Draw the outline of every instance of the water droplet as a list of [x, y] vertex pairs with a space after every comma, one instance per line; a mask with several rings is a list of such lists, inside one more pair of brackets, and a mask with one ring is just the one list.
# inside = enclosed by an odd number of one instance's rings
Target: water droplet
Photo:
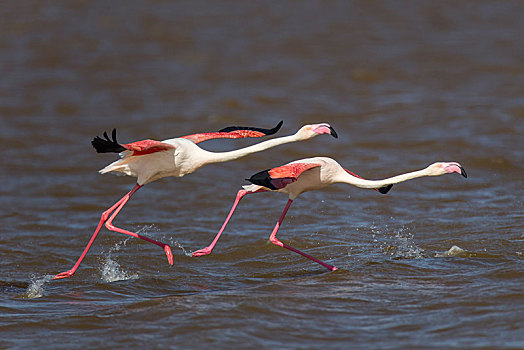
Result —
[[49, 282], [53, 279], [54, 275], [43, 275], [45, 276], [37, 277], [32, 277], [29, 285], [26, 290], [25, 297], [30, 299], [43, 297], [42, 296], [44, 295], [44, 290], [43, 286], [44, 284]]

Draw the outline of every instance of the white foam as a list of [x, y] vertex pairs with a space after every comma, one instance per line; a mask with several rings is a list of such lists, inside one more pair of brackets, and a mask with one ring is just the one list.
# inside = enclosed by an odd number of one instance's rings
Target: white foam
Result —
[[130, 238], [124, 240], [117, 243], [113, 246], [105, 257], [105, 260], [102, 265], [100, 269], [102, 279], [106, 282], [113, 282], [125, 280], [136, 279], [140, 278], [137, 273], [130, 274], [123, 270], [120, 266], [116, 261], [112, 259], [112, 254], [117, 251], [119, 251], [121, 246], [123, 245], [125, 246], [127, 242]]
[[31, 299], [35, 298], [39, 298], [43, 296], [45, 291], [43, 287], [44, 284], [49, 282], [53, 279], [54, 275], [43, 275], [45, 276], [37, 277], [32, 277], [29, 285], [26, 290], [25, 297]]
[[438, 253], [434, 256], [437, 257], [454, 257], [462, 255], [467, 251], [455, 245], [448, 250], [448, 251], [442, 253]]
[[123, 270], [120, 266], [116, 261], [112, 260], [110, 256], [107, 256], [105, 261], [101, 268], [102, 279], [106, 282], [113, 282], [125, 280], [135, 279], [139, 278], [138, 274], [134, 273], [135, 274], [130, 274]]

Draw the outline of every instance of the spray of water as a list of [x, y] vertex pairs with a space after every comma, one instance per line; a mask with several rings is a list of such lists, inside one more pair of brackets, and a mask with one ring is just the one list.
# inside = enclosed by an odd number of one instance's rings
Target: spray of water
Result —
[[189, 256], [187, 257], [192, 257], [192, 253], [187, 251], [178, 241], [171, 241], [171, 245], [174, 246], [175, 246], [181, 249], [184, 255]]
[[122, 269], [120, 265], [111, 257], [115, 252], [119, 251], [121, 247], [126, 245], [127, 241], [131, 238], [128, 238], [115, 244], [104, 257], [104, 260], [100, 268], [101, 276], [102, 280], [106, 282], [113, 282], [132, 279], [138, 279], [138, 274], [134, 273], [129, 273]]
[[44, 285], [52, 280], [54, 276], [52, 275], [46, 275], [38, 277], [35, 276], [31, 277], [31, 280], [28, 286], [24, 295], [25, 298], [31, 299], [35, 298], [39, 298], [43, 296], [45, 291], [43, 287]]
[[[104, 257], [104, 259], [99, 269], [100, 270], [102, 279], [106, 282], [111, 282], [134, 279], [138, 279], [139, 277], [137, 273], [129, 273], [124, 270], [113, 257], [113, 254], [119, 251], [127, 242], [131, 237], [121, 241], [114, 245]], [[162, 239], [172, 246], [170, 247], [177, 247], [182, 251], [184, 255], [191, 257], [192, 253], [187, 251], [181, 244], [170, 236], [170, 237]], [[145, 233], [149, 233], [156, 230], [155, 225], [146, 225], [135, 232], [140, 234]]]
[[466, 251], [466, 250], [454, 245], [449, 250], [442, 253], [438, 253], [434, 256], [437, 257], [456, 257], [465, 255]]
[[[391, 256], [398, 259], [403, 259], [424, 258], [424, 250], [416, 245], [413, 233], [409, 232], [408, 228], [402, 227], [396, 230], [392, 233], [385, 233], [381, 231], [383, 230], [372, 225], [371, 229], [373, 233], [373, 238], [376, 246], [380, 248], [384, 254]], [[386, 224], [385, 230], [389, 230]]]
[[[139, 277], [137, 273], [129, 273], [124, 270], [113, 257], [114, 253], [118, 252], [128, 241], [131, 237], [121, 241], [114, 245], [104, 257], [104, 260], [101, 265], [100, 270], [102, 279], [106, 282], [111, 282], [134, 279], [138, 279]], [[171, 237], [168, 239], [170, 246], [180, 248], [185, 256], [192, 256], [192, 254], [185, 249], [178, 241], [174, 241]], [[155, 230], [155, 225], [148, 225], [141, 228], [136, 232], [140, 234], [149, 233]]]

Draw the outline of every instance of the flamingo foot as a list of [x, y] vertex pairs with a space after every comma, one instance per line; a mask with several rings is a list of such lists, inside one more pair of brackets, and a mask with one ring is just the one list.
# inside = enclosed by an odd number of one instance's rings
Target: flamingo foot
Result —
[[338, 270], [338, 268], [334, 266], [332, 266], [329, 268], [327, 269], [330, 270], [332, 272]]
[[72, 269], [55, 275], [53, 279], [59, 279], [68, 278], [74, 275], [75, 271]]
[[164, 250], [166, 254], [169, 264], [172, 265], [174, 264], [173, 259], [172, 251], [171, 250], [170, 246], [166, 244], [164, 247]]
[[197, 257], [207, 255], [211, 253], [212, 252], [212, 248], [211, 247], [207, 247], [202, 249], [201, 249], [192, 253], [193, 258], [194, 257]]

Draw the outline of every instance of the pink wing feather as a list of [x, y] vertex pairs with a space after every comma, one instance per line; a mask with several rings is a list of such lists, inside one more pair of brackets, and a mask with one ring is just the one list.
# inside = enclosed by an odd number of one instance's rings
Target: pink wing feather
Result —
[[133, 152], [133, 156], [143, 155], [173, 149], [176, 147], [169, 144], [153, 140], [148, 139], [126, 144], [121, 145], [128, 150]]
[[289, 184], [295, 182], [302, 173], [310, 169], [321, 166], [319, 163], [293, 163], [270, 169], [255, 174], [248, 180], [254, 184], [268, 188], [272, 190], [277, 190], [285, 187]]
[[[119, 144], [116, 139], [116, 129], [113, 129], [111, 140], [106, 132], [104, 132], [104, 138], [96, 137], [92, 140], [92, 144], [98, 153], [103, 153], [114, 152], [118, 153], [127, 150], [133, 152], [130, 156], [137, 156], [175, 149], [173, 145], [149, 139], [134, 142], [127, 144]], [[196, 144], [207, 140], [221, 138], [230, 138], [234, 139], [252, 137], [260, 137], [270, 135], [276, 133], [282, 125], [284, 121], [280, 121], [273, 129], [267, 129], [252, 127], [246, 127], [234, 126], [225, 128], [217, 132], [203, 133], [189, 135], [181, 137], [190, 140]]]
[[189, 135], [181, 137], [182, 138], [188, 139], [197, 144], [201, 142], [213, 139], [225, 138], [234, 139], [252, 137], [261, 137], [267, 135], [261, 132], [248, 130], [236, 130], [238, 131], [226, 132], [219, 132], [201, 133]]
[[279, 130], [283, 123], [283, 120], [277, 124], [277, 126], [271, 129], [267, 129], [252, 127], [244, 127], [238, 126], [228, 127], [221, 130], [217, 132], [201, 133], [193, 134], [181, 137], [190, 140], [196, 144], [205, 141], [213, 139], [226, 138], [233, 139], [253, 137], [261, 137], [274, 134]]
[[321, 166], [321, 164], [315, 163], [293, 163], [277, 167], [269, 170], [269, 174], [272, 179], [285, 178], [295, 178], [295, 179], [299, 177], [301, 173], [312, 168]]

